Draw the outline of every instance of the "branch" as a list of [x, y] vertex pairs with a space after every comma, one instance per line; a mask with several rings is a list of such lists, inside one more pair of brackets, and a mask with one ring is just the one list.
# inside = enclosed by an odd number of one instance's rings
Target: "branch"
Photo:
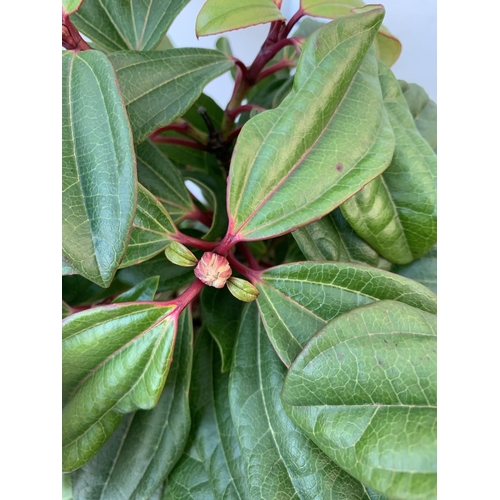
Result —
[[150, 138], [153, 142], [160, 143], [170, 144], [183, 146], [199, 150], [206, 151], [206, 146], [192, 140], [175, 137], [169, 137], [160, 135], [156, 135], [152, 134]]

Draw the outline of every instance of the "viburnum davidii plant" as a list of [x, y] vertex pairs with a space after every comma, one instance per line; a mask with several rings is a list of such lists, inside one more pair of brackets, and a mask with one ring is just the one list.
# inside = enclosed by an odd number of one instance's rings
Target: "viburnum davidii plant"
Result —
[[[173, 47], [165, 33], [188, 0], [63, 0], [63, 317], [63, 490], [68, 500], [264, 499], [423, 500], [436, 498], [436, 106], [421, 87], [397, 80], [390, 68], [400, 54], [400, 43], [383, 25], [384, 7], [356, 1], [301, 0], [299, 9], [288, 22], [281, 11], [281, 0], [207, 0], [187, 29], [203, 37], [268, 22], [270, 32], [250, 67], [233, 55], [227, 38], [219, 37], [215, 50]], [[202, 91], [209, 82], [228, 71], [234, 79], [234, 90], [224, 110]]]

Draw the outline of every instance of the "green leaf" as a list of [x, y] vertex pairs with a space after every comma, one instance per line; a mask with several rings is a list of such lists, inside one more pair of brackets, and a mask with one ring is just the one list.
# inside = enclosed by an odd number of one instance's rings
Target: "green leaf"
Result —
[[62, 262], [62, 276], [71, 275], [77, 274], [75, 270], [69, 266], [70, 265], [63, 261]]
[[421, 258], [409, 264], [401, 266], [393, 266], [393, 272], [419, 282], [420, 283], [426, 286], [436, 294], [437, 294], [437, 246], [434, 246], [428, 253]]
[[342, 215], [339, 208], [321, 219], [296, 230], [292, 234], [305, 257], [309, 260], [323, 260], [364, 263], [374, 267], [390, 270], [392, 264], [379, 256], [365, 241], [360, 238], [350, 226]]
[[369, 487], [394, 499], [416, 500], [436, 498], [436, 316], [401, 303], [383, 301], [348, 312], [331, 322], [310, 341], [291, 366], [284, 385], [283, 398], [288, 415], [327, 455], [344, 469]]
[[[301, 7], [307, 15], [318, 17], [333, 19], [353, 14], [358, 10], [355, 8], [361, 8], [365, 6], [364, 2], [360, 0], [342, 0], [339, 2], [335, 1], [315, 0], [301, 0]], [[382, 25], [374, 41], [377, 55], [377, 57], [389, 66], [393, 65], [399, 57], [402, 49], [401, 43], [386, 27]]]
[[129, 290], [121, 294], [112, 301], [112, 303], [140, 302], [141, 301], [152, 301], [157, 291], [158, 286], [159, 282], [159, 276], [155, 276], [146, 279], [135, 286]]
[[160, 51], [166, 50], [174, 48], [174, 46], [172, 42], [166, 34], [155, 48], [155, 50]]
[[[313, 33], [307, 42], [298, 64], [292, 91], [277, 108], [257, 115], [245, 125], [237, 140], [230, 169], [228, 209], [230, 217], [230, 235], [243, 240], [262, 239], [286, 233], [331, 211], [379, 174], [389, 165], [394, 149], [394, 137], [383, 105], [374, 50], [368, 50], [385, 11], [381, 7], [369, 12], [336, 20]], [[352, 126], [353, 121], [365, 123], [361, 129]], [[286, 136], [286, 149], [282, 146]]]
[[155, 196], [164, 206], [174, 221], [178, 221], [194, 211], [194, 205], [178, 169], [156, 146], [149, 141], [146, 141], [136, 148], [137, 162], [137, 172], [139, 182]]
[[141, 143], [155, 130], [172, 122], [184, 114], [200, 95], [208, 83], [231, 68], [235, 64], [220, 52], [207, 49], [188, 48], [176, 49], [162, 51], [140, 52], [123, 51], [110, 54], [110, 59], [116, 71], [132, 128], [135, 143]]
[[436, 184], [437, 164], [436, 155], [418, 131], [396, 79], [391, 70], [382, 63], [379, 63], [380, 78], [385, 104], [396, 139], [396, 147], [391, 164], [383, 174], [342, 205], [341, 210], [353, 229], [380, 254], [388, 260], [397, 264], [405, 264], [423, 256], [437, 241], [437, 193]]
[[186, 311], [180, 316], [178, 334], [171, 365], [164, 389], [156, 407], [148, 411], [138, 411], [124, 418], [120, 426], [95, 457], [73, 474], [73, 489], [76, 500], [136, 500], [149, 498], [162, 483], [181, 455], [189, 434], [190, 418], [188, 395], [191, 374], [192, 356], [192, 323], [190, 315]]
[[63, 258], [75, 271], [101, 286], [108, 287], [125, 252], [129, 237], [136, 204], [136, 182], [135, 159], [130, 128], [112, 66], [104, 55], [96, 50], [75, 52], [66, 50], [63, 54], [63, 196]]
[[149, 259], [164, 250], [172, 240], [172, 236], [178, 232], [170, 216], [163, 206], [155, 197], [139, 184], [138, 187], [138, 196], [137, 209], [133, 223], [131, 236], [127, 250], [120, 267], [126, 267], [140, 263]]
[[207, 0], [198, 14], [196, 21], [196, 33], [197, 37], [211, 35], [247, 27], [279, 20], [285, 21], [286, 19], [272, 0], [253, 0], [249, 3], [248, 0], [232, 0], [229, 2], [226, 0]]
[[249, 484], [250, 499], [317, 499], [370, 500], [363, 486], [342, 470], [315, 446], [285, 414], [280, 397], [286, 371], [268, 340], [258, 314], [257, 308], [252, 302], [244, 311], [237, 342], [229, 389], [229, 400], [235, 428], [241, 447], [241, 452]]
[[221, 359], [208, 332], [204, 328], [197, 339], [194, 358], [190, 404], [193, 422], [191, 431], [195, 436], [195, 442], [198, 453], [204, 465], [215, 498], [238, 499], [248, 499], [248, 489], [243, 469], [238, 441], [231, 418], [228, 396], [229, 374], [221, 374]]
[[135, 50], [150, 50], [155, 48], [161, 41], [173, 21], [189, 0], [150, 0], [146, 2], [142, 0], [130, 0], [126, 2], [119, 0], [85, 0], [79, 11], [71, 18], [77, 29], [108, 50], [113, 51], [122, 49]]
[[63, 322], [63, 400], [65, 404], [63, 411], [63, 471], [70, 472], [82, 466], [96, 454], [118, 426], [124, 414], [139, 409], [151, 409], [157, 404], [169, 369], [176, 334], [177, 322], [173, 306], [164, 306], [147, 303], [114, 305], [95, 308], [72, 315]]
[[72, 314], [73, 312], [72, 308], [66, 303], [67, 302], [62, 301], [62, 317], [63, 319]]
[[435, 102], [431, 100], [423, 88], [416, 84], [412, 83], [408, 83], [399, 79], [399, 84], [416, 124], [418, 130], [434, 151], [437, 151], [437, 106]]
[[62, 500], [73, 500], [72, 485], [71, 477], [67, 474], [63, 474], [62, 477]]
[[71, 14], [77, 11], [82, 3], [84, 1], [82, 0], [62, 0], [63, 11], [67, 14]]
[[219, 289], [212, 287], [206, 287], [202, 290], [200, 299], [203, 319], [208, 330], [217, 343], [219, 348], [222, 359], [222, 371], [227, 372], [231, 365], [233, 349], [236, 339], [236, 334], [244, 304], [240, 301], [233, 297], [226, 287]]
[[312, 336], [338, 315], [377, 300], [396, 300], [432, 313], [436, 312], [436, 296], [426, 287], [416, 282], [388, 272], [358, 264], [323, 262], [303, 262], [274, 267], [261, 273], [261, 282], [254, 283], [260, 292], [257, 301], [263, 322], [269, 337], [277, 353], [288, 367]]

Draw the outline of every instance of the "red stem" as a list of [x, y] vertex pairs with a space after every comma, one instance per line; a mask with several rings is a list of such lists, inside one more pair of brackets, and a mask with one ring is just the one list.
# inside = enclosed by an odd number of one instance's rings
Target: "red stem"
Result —
[[285, 68], [295, 66], [295, 62], [286, 59], [282, 59], [282, 60], [275, 64], [267, 68], [260, 73], [257, 78], [257, 82], [258, 82], [274, 73], [275, 73]]
[[174, 137], [168, 137], [154, 134], [149, 137], [153, 142], [160, 143], [170, 144], [183, 146], [199, 150], [206, 151], [206, 147], [200, 143], [187, 139], [180, 138]]
[[65, 13], [63, 8], [62, 15], [62, 44], [65, 49], [69, 50], [73, 50], [77, 52], [81, 50], [91, 50], [92, 48], [87, 44], [78, 31], [74, 26], [70, 20], [69, 15]]
[[292, 17], [287, 24], [281, 35], [282, 38], [286, 38], [294, 26], [305, 14], [305, 12], [301, 9], [299, 9]]
[[153, 132], [151, 135], [155, 136], [161, 134], [162, 132], [169, 131], [175, 131], [181, 133], [183, 133], [187, 131], [189, 127], [187, 123], [172, 123], [172, 124], [162, 127]]
[[233, 119], [240, 114], [246, 112], [248, 112], [254, 109], [261, 111], [266, 111], [266, 109], [262, 107], [255, 104], [247, 104], [238, 107], [232, 110], [229, 110], [227, 113], [230, 118]]
[[213, 218], [207, 213], [202, 211], [195, 205], [193, 211], [185, 216], [186, 219], [196, 220], [200, 222], [206, 226], [208, 228], [210, 228], [212, 224]]
[[236, 270], [238, 272], [248, 279], [254, 285], [256, 281], [260, 281], [260, 272], [251, 269], [239, 262], [232, 254], [227, 255], [227, 259], [232, 269]]
[[228, 137], [227, 142], [230, 143], [237, 138], [243, 126], [240, 126], [231, 131], [231, 132]]
[[177, 307], [173, 312], [177, 317], [198, 295], [201, 291], [205, 285], [199, 280], [196, 278], [183, 293], [177, 298], [160, 304], [163, 305], [174, 305]]
[[213, 251], [221, 242], [210, 242], [189, 236], [179, 232], [172, 236], [172, 239], [184, 245], [190, 246], [201, 250], [208, 251]]
[[242, 252], [242, 253], [250, 267], [252, 269], [256, 271], [260, 271], [260, 267], [247, 244], [245, 242], [241, 242], [237, 244], [238, 249]]

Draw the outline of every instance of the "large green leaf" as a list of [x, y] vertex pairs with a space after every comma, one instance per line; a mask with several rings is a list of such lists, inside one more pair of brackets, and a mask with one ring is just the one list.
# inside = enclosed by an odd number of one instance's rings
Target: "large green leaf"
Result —
[[112, 303], [139, 302], [142, 301], [152, 301], [157, 291], [159, 282], [159, 276], [154, 276], [148, 278], [141, 282], [136, 285], [129, 290], [121, 294], [112, 301]]
[[208, 49], [186, 48], [176, 49], [161, 51], [138, 52], [124, 51], [114, 53], [109, 56], [116, 71], [132, 128], [135, 143], [141, 143], [155, 130], [162, 126], [167, 125], [184, 114], [200, 95], [207, 84], [212, 80], [230, 69], [234, 63], [222, 53]]
[[[383, 105], [374, 50], [368, 50], [385, 12], [381, 7], [369, 12], [336, 20], [315, 31], [306, 43], [295, 74], [293, 89], [278, 108], [258, 114], [244, 126], [236, 144], [230, 169], [228, 209], [230, 217], [230, 234], [244, 240], [263, 239], [288, 232], [329, 212], [360, 189], [389, 165], [394, 149], [394, 137]], [[352, 123], [364, 123], [360, 129]]]
[[252, 499], [276, 499], [369, 500], [364, 487], [332, 462], [301, 431], [285, 414], [280, 397], [286, 371], [270, 344], [260, 321], [257, 307], [252, 303], [244, 311], [236, 347], [230, 382], [229, 398], [234, 424], [240, 445]]
[[135, 159], [130, 128], [112, 66], [102, 52], [90, 51], [65, 51], [62, 56], [63, 90], [63, 118], [62, 122], [63, 154], [63, 216], [62, 221], [63, 259], [80, 274], [101, 286], [108, 286], [125, 252], [129, 237], [136, 204], [136, 178]]
[[392, 270], [393, 272], [419, 282], [426, 286], [435, 293], [437, 294], [437, 246], [434, 246], [428, 253], [421, 258], [409, 264], [401, 266], [395, 265]]
[[189, 0], [131, 0], [127, 1], [119, 0], [85, 0], [82, 6], [76, 14], [70, 18], [79, 30], [107, 50], [114, 51], [123, 49], [136, 50], [150, 50], [155, 48], [163, 38], [170, 25]]
[[202, 461], [215, 497], [219, 499], [249, 499], [248, 488], [241, 459], [238, 441], [231, 418], [228, 396], [229, 374], [222, 374], [221, 358], [208, 332], [205, 328], [198, 337], [195, 349], [190, 402], [193, 423], [191, 432], [196, 435], [195, 441], [198, 453]]
[[360, 238], [350, 226], [342, 215], [341, 210], [337, 209], [321, 219], [296, 230], [292, 234], [305, 257], [309, 260], [315, 260], [320, 261], [324, 260], [365, 263], [371, 266], [389, 270], [392, 264], [379, 256], [365, 241]]
[[431, 100], [423, 88], [416, 84], [412, 83], [408, 83], [399, 79], [399, 83], [418, 130], [435, 152], [437, 148], [437, 106], [435, 102]]
[[[317, 0], [301, 0], [301, 7], [305, 13], [311, 16], [325, 18], [333, 19], [353, 14], [353, 9], [362, 7], [366, 4], [361, 0], [343, 0], [339, 1]], [[386, 27], [382, 25], [374, 41], [378, 58], [389, 66], [393, 65], [399, 57], [402, 49], [401, 43]]]
[[323, 262], [303, 262], [275, 267], [262, 272], [261, 281], [255, 283], [260, 293], [257, 301], [263, 321], [269, 337], [276, 351], [284, 363], [289, 366], [312, 336], [338, 315], [355, 308], [378, 300], [396, 300], [432, 313], [436, 312], [436, 296], [426, 287], [412, 280], [388, 272], [358, 264]]
[[436, 184], [437, 162], [435, 153], [419, 133], [403, 96], [397, 80], [390, 69], [382, 63], [379, 63], [379, 72], [384, 101], [396, 138], [396, 147], [391, 164], [383, 174], [342, 205], [342, 212], [356, 232], [381, 255], [390, 261], [399, 264], [406, 264], [422, 256], [435, 244], [437, 237], [437, 193]]
[[436, 498], [436, 316], [404, 304], [388, 301], [382, 301], [346, 313], [331, 322], [311, 340], [292, 365], [285, 381], [283, 392], [285, 409], [292, 419], [327, 455], [360, 481], [392, 499], [411, 500], [430, 500]]
[[156, 407], [148, 411], [138, 411], [124, 418], [120, 426], [95, 457], [73, 474], [73, 484], [74, 500], [138, 500], [149, 498], [161, 484], [180, 457], [189, 434], [190, 418], [188, 395], [190, 382], [192, 358], [192, 321], [186, 310], [179, 318], [178, 333], [171, 365], [162, 394]]
[[200, 11], [196, 21], [196, 32], [197, 36], [206, 36], [247, 27], [279, 20], [287, 20], [272, 0], [239, 0], [207, 0]]
[[200, 299], [202, 310], [202, 316], [205, 324], [208, 330], [217, 343], [222, 357], [222, 371], [228, 371], [231, 365], [233, 350], [236, 339], [236, 334], [244, 303], [236, 299], [229, 291], [227, 287], [221, 289], [217, 289], [213, 287], [206, 287], [202, 290]]
[[145, 261], [164, 250], [168, 244], [172, 242], [172, 236], [178, 232], [170, 216], [162, 204], [150, 193], [142, 186], [142, 185], [138, 184], [138, 196], [137, 209], [133, 223], [131, 236], [127, 250], [120, 267], [126, 267], [140, 263]]
[[164, 206], [174, 221], [178, 221], [183, 218], [188, 214], [194, 211], [194, 205], [178, 169], [155, 145], [148, 141], [146, 141], [136, 148], [137, 162], [137, 172], [139, 182], [155, 196]]
[[118, 426], [124, 414], [140, 409], [150, 409], [157, 405], [169, 368], [176, 336], [177, 321], [173, 306], [163, 306], [150, 303], [128, 303], [94, 308], [71, 316], [63, 322], [63, 400], [65, 404], [63, 411], [63, 471], [68, 472], [79, 468], [95, 455]]

